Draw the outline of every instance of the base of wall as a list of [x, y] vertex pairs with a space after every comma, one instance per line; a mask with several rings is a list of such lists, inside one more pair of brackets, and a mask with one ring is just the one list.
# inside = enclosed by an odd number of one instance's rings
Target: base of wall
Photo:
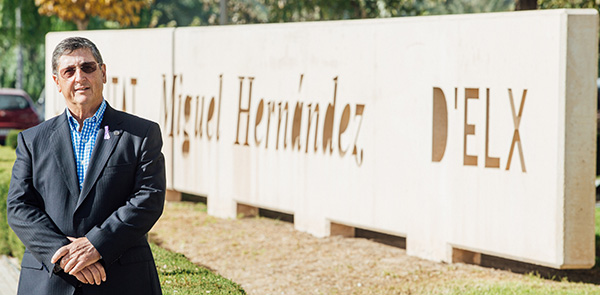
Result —
[[[461, 263], [479, 265], [485, 267], [490, 267], [504, 269], [516, 272], [536, 272], [543, 276], [548, 273], [548, 277], [556, 276], [554, 277], [572, 275], [579, 272], [573, 271], [556, 269], [556, 267], [539, 265], [539, 263], [531, 263], [515, 260], [490, 253], [485, 253], [479, 252], [475, 249], [467, 249], [454, 245], [449, 244], [449, 257], [445, 261], [449, 263]], [[365, 238], [380, 243], [404, 249], [406, 249], [407, 239], [405, 235], [363, 228], [357, 225], [351, 225], [336, 221], [326, 220], [326, 225], [327, 229], [322, 236], [340, 236], [350, 238]], [[259, 207], [252, 204], [234, 202], [235, 214], [236, 218], [255, 217], [259, 216], [293, 223], [298, 230], [297, 226], [294, 220], [295, 215], [293, 213]], [[167, 194], [167, 201], [182, 201], [182, 193], [168, 189]]]
[[182, 199], [182, 193], [177, 191], [171, 190], [167, 190], [165, 196], [165, 200], [171, 202], [180, 202]]
[[341, 224], [337, 223], [331, 222], [330, 227], [330, 236], [354, 237], [356, 232], [354, 227]]
[[330, 222], [330, 236], [339, 236], [351, 238], [363, 238], [383, 244], [404, 249], [406, 249], [406, 237], [396, 234], [390, 234], [375, 230], [371, 230], [344, 224], [335, 222]]
[[461, 263], [470, 264], [481, 265], [481, 260], [482, 254], [480, 253], [457, 248], [452, 248], [452, 253], [451, 262], [454, 263]]
[[294, 223], [294, 215], [292, 214], [275, 210], [263, 208], [243, 203], [236, 203], [236, 215], [238, 218], [253, 217], [259, 216], [291, 223]]
[[236, 215], [238, 218], [249, 217], [255, 217], [259, 215], [259, 208], [254, 206], [238, 203], [237, 202], [236, 211]]

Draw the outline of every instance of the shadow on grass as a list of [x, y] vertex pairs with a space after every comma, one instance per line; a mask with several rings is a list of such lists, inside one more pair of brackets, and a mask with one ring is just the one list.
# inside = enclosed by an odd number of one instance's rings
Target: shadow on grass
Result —
[[562, 270], [506, 259], [482, 254], [481, 259], [481, 266], [510, 271], [515, 273], [526, 274], [535, 274], [545, 279], [560, 281], [564, 279], [568, 280], [570, 282], [579, 282], [600, 285], [600, 235], [597, 233], [595, 237], [596, 241], [596, 252], [595, 265], [592, 269], [576, 270]]
[[[163, 248], [169, 251], [173, 251], [175, 254], [176, 252], [171, 249], [170, 249], [165, 245], [163, 240], [159, 238], [157, 234], [151, 232], [151, 233], [148, 234], [148, 238], [149, 242], [153, 243], [159, 247]], [[195, 262], [194, 264], [211, 272], [216, 272], [216, 270], [207, 265]], [[167, 272], [162, 272], [166, 275], [171, 275], [171, 274]], [[187, 271], [185, 270], [176, 270], [179, 271]], [[186, 257], [182, 254], [178, 254], [180, 255]]]

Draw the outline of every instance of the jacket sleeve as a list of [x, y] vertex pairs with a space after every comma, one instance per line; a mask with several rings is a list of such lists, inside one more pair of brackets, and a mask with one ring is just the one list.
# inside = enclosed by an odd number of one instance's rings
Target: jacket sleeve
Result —
[[12, 175], [7, 198], [7, 215], [8, 223], [26, 247], [33, 255], [34, 257], [44, 265], [44, 269], [52, 276], [54, 265], [50, 261], [55, 252], [61, 247], [69, 243], [69, 241], [47, 214], [44, 210], [44, 203], [39, 193], [34, 187], [33, 183], [32, 156], [22, 132], [18, 137], [18, 143], [16, 151], [17, 158], [13, 166]]
[[103, 223], [92, 228], [86, 235], [88, 239], [100, 253], [105, 263], [109, 265], [116, 261], [126, 250], [135, 245], [146, 235], [158, 219], [162, 213], [164, 205], [166, 184], [164, 158], [161, 152], [162, 144], [162, 138], [158, 124], [151, 123], [142, 142], [138, 164], [136, 170], [135, 182], [133, 192], [125, 204], [112, 213]]

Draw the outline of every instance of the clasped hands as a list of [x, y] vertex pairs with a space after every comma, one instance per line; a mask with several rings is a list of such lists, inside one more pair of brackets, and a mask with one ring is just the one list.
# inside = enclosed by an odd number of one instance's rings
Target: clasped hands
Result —
[[81, 282], [87, 284], [94, 284], [99, 285], [106, 280], [106, 273], [104, 267], [99, 261], [101, 257], [100, 254], [86, 237], [77, 238], [67, 237], [71, 242], [71, 243], [62, 247], [56, 251], [51, 260], [53, 264], [60, 262], [60, 266], [64, 271], [64, 272], [74, 276]]

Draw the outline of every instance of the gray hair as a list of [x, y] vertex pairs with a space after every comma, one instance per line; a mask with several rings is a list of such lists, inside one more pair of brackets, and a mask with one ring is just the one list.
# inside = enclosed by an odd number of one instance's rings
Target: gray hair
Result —
[[103, 60], [101, 55], [98, 49], [94, 43], [88, 39], [81, 37], [71, 37], [61, 41], [55, 48], [53, 52], [52, 59], [52, 71], [53, 75], [57, 75], [58, 61], [60, 57], [66, 54], [69, 54], [76, 50], [86, 48], [90, 50], [92, 54], [95, 59], [99, 64], [103, 64]]

